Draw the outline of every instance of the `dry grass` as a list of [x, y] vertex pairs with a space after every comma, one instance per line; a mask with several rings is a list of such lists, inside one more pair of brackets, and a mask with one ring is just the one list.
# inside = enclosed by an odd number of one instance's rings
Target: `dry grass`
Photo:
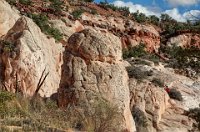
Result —
[[87, 107], [82, 107], [82, 110], [76, 106], [73, 106], [61, 109], [57, 106], [56, 102], [49, 100], [44, 101], [42, 98], [37, 96], [33, 99], [25, 98], [19, 94], [12, 94], [8, 92], [4, 91], [0, 91], [0, 127], [0, 131], [7, 131], [5, 132], [14, 131], [66, 131], [70, 128], [75, 128], [73, 129], [91, 132], [100, 132], [105, 131], [103, 132], [115, 131], [117, 132], [116, 121], [118, 115], [118, 111], [116, 107], [104, 100], [98, 100], [93, 104], [91, 105], [91, 109], [85, 108]]

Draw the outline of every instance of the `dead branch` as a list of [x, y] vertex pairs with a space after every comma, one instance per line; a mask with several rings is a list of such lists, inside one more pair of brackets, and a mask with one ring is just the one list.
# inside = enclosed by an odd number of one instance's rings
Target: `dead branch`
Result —
[[43, 71], [38, 83], [37, 86], [36, 90], [32, 98], [33, 99], [37, 96], [39, 91], [44, 83], [44, 82], [49, 74], [49, 72], [45, 74], [46, 69], [46, 67]]

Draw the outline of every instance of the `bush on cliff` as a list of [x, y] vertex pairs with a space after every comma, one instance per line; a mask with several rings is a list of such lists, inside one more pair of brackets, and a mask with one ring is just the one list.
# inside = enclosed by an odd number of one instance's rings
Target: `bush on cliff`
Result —
[[179, 101], [183, 101], [182, 94], [180, 93], [181, 92], [175, 89], [171, 89], [168, 93], [170, 97], [171, 98]]
[[84, 10], [78, 9], [79, 10], [74, 10], [71, 14], [74, 18], [75, 19], [79, 19], [84, 12]]
[[53, 37], [58, 43], [61, 39], [62, 41], [63, 35], [58, 29], [52, 27], [48, 19], [48, 17], [43, 14], [28, 14], [27, 13], [28, 17], [32, 18], [35, 23], [40, 27], [41, 31], [47, 35], [48, 35], [52, 37]]
[[185, 73], [184, 74], [189, 77], [190, 77], [189, 73], [187, 73], [188, 69], [187, 71], [188, 68], [195, 71], [198, 75], [200, 72], [200, 50], [197, 48], [193, 47], [183, 48], [179, 46], [175, 46], [177, 45], [175, 44], [174, 43], [172, 47], [161, 46], [160, 51], [164, 53], [166, 53], [164, 54], [170, 58], [169, 64], [171, 67], [179, 69], [185, 71]]
[[200, 130], [200, 108], [199, 107], [197, 108], [193, 108], [188, 110], [190, 111], [186, 112], [187, 116], [192, 118], [196, 120], [197, 124], [194, 124], [192, 125]]
[[134, 107], [132, 111], [131, 110], [134, 119], [137, 131], [142, 131], [140, 132], [146, 131], [144, 132], [149, 131], [147, 129], [148, 123], [148, 119], [144, 112], [137, 107]]
[[141, 57], [148, 54], [147, 53], [145, 50], [145, 45], [144, 44], [140, 44], [130, 49], [124, 50], [123, 53], [123, 57], [124, 59], [132, 57]]
[[61, 0], [50, 0], [51, 4], [50, 2], [49, 8], [53, 9], [54, 11], [55, 16], [56, 15], [60, 15], [60, 14], [62, 11], [64, 7], [64, 2]]
[[110, 4], [106, 2], [100, 2], [99, 5], [105, 9], [113, 9], [111, 10], [115, 11], [126, 12], [124, 13], [129, 14], [130, 13], [129, 8], [130, 7], [120, 7], [113, 5], [115, 4]]
[[151, 76], [152, 75], [152, 71], [144, 71], [142, 70], [138, 67], [131, 66], [133, 67], [128, 67], [127, 70], [129, 77], [130, 78], [134, 78], [138, 80], [140, 82], [148, 78], [148, 76]]
[[141, 58], [152, 61], [153, 62], [155, 63], [153, 64], [158, 64], [160, 61], [159, 57], [154, 54], [150, 53], [148, 53], [145, 49], [145, 44], [142, 43], [138, 45], [129, 49], [125, 49], [123, 52], [123, 58], [125, 59], [133, 57], [137, 58]]
[[153, 80], [151, 82], [155, 84], [155, 85], [160, 87], [164, 87], [164, 81], [159, 78], [153, 78]]

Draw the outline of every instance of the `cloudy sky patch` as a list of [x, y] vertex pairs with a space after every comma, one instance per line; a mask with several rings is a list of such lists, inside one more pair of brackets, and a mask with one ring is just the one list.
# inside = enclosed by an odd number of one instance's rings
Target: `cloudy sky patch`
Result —
[[[155, 15], [159, 17], [162, 13], [165, 13], [169, 15], [174, 19], [181, 22], [186, 22], [188, 20], [195, 19], [194, 16], [196, 17], [200, 17], [200, 10], [192, 10], [186, 11], [182, 13], [180, 11], [178, 7], [174, 7], [170, 9], [166, 9], [161, 11], [157, 10], [152, 10], [155, 8], [148, 8], [148, 6], [144, 6], [141, 4], [137, 4], [129, 1], [125, 2], [123, 1], [117, 0], [112, 2], [113, 4], [120, 7], [121, 6], [125, 6], [130, 8], [130, 12], [136, 12], [137, 10], [142, 13], [146, 14], [147, 16], [151, 15]], [[191, 5], [199, 2], [200, 0], [163, 0], [166, 1], [171, 5], [175, 6], [182, 5], [182, 6]], [[151, 2], [155, 5], [157, 5], [156, 0], [154, 0]]]
[[197, 4], [200, 2], [200, 0], [165, 0], [172, 6], [189, 6]]

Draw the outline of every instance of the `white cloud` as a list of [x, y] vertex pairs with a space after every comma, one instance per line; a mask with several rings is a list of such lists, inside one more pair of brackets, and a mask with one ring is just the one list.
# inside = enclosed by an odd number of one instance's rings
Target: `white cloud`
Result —
[[[194, 19], [194, 16], [200, 17], [200, 10], [193, 10], [186, 12], [182, 14], [179, 12], [178, 8], [175, 8], [161, 12], [159, 12], [152, 9], [154, 8], [148, 8], [139, 4], [135, 4], [131, 2], [125, 2], [118, 0], [116, 1], [113, 2], [113, 3], [115, 6], [124, 7], [124, 6], [129, 7], [131, 13], [132, 12], [136, 12], [137, 10], [142, 13], [143, 13], [148, 16], [151, 15], [155, 15], [159, 17], [162, 13], [165, 13], [172, 17], [174, 19], [180, 22], [186, 22], [188, 20]], [[200, 1], [198, 0], [186, 0], [189, 1], [188, 3], [192, 1]], [[186, 1], [184, 0], [173, 0], [176, 1]], [[171, 0], [167, 0], [169, 1]]]
[[172, 8], [174, 9], [164, 11], [163, 13], [167, 14], [173, 18], [174, 19], [178, 21], [183, 22], [187, 20], [182, 16], [184, 15], [180, 14], [179, 10], [176, 8]]
[[159, 13], [154, 12], [150, 10], [146, 7], [143, 6], [139, 4], [134, 4], [131, 2], [116, 1], [115, 0], [113, 4], [116, 6], [123, 7], [124, 6], [129, 7], [131, 13], [132, 12], [136, 12], [137, 10], [142, 13], [146, 14], [147, 16], [152, 15], [160, 16], [159, 15]]
[[184, 18], [188, 20], [195, 20], [200, 19], [200, 10], [190, 10], [192, 11], [185, 12], [183, 15]]
[[163, 0], [166, 1], [171, 5], [174, 6], [187, 6], [196, 4], [200, 2], [200, 0]]

